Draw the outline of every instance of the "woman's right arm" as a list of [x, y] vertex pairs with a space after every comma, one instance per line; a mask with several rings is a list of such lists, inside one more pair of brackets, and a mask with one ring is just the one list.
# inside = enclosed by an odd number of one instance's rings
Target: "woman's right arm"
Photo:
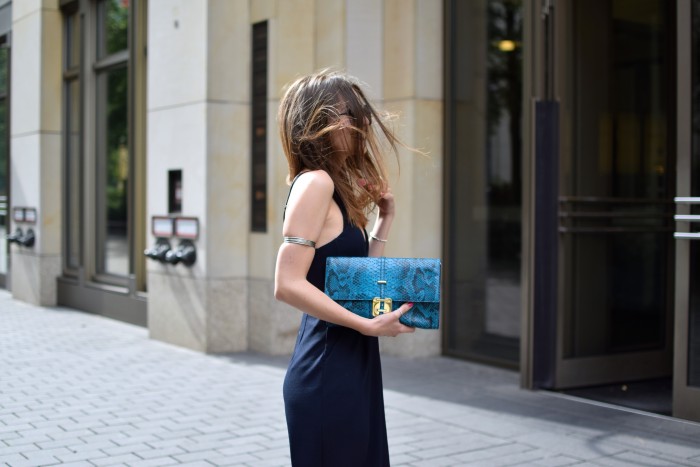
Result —
[[[409, 309], [408, 305], [404, 305], [393, 313], [386, 314], [371, 320], [358, 316], [339, 305], [308, 281], [306, 277], [315, 253], [315, 249], [307, 246], [283, 242], [278, 253], [275, 274], [275, 298], [320, 319], [356, 330], [367, 335], [382, 335], [393, 336], [405, 332], [413, 332], [413, 328], [401, 324], [398, 320], [402, 313]], [[289, 198], [283, 230], [283, 236], [295, 236], [314, 241], [318, 240], [323, 228], [331, 205], [333, 193], [333, 182], [325, 172], [315, 170], [299, 178]]]

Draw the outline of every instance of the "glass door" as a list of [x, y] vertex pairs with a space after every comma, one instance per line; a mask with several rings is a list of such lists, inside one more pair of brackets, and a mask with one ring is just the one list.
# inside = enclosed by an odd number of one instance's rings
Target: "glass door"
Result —
[[674, 235], [676, 242], [675, 331], [673, 398], [673, 416], [700, 421], [700, 285], [700, 196], [700, 0], [678, 1], [677, 23], [678, 65], [677, 117], [678, 159], [677, 167], [676, 228]]
[[444, 306], [446, 310], [444, 342], [445, 352], [450, 355], [510, 367], [517, 367], [520, 346], [522, 198], [521, 154], [522, 84], [522, 52], [523, 9], [521, 0], [446, 0], [446, 36], [448, 85], [446, 91], [447, 153], [445, 164], [445, 229], [447, 233], [443, 269], [445, 280]]
[[674, 160], [670, 135], [672, 103], [670, 89], [674, 57], [668, 52], [673, 31], [671, 3], [660, 0], [593, 0], [585, 2], [557, 2], [555, 18], [553, 77], [556, 97], [560, 102], [558, 226], [556, 332], [553, 387], [559, 389], [671, 376], [672, 365], [673, 241], [670, 234], [673, 228]]
[[9, 151], [10, 147], [9, 140], [9, 77], [10, 51], [7, 35], [0, 39], [0, 287], [8, 287], [7, 280], [9, 260], [9, 246], [6, 238], [9, 233], [10, 220], [9, 211], [9, 186], [10, 164]]

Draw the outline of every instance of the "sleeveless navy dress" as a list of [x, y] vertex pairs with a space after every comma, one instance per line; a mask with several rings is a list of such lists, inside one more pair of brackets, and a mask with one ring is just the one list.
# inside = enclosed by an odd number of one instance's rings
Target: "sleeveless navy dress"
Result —
[[[366, 336], [352, 329], [327, 323], [307, 314], [303, 314], [294, 351], [284, 381], [283, 391], [292, 462], [294, 467], [378, 467], [389, 466], [389, 457], [384, 409], [381, 365], [377, 338]], [[363, 231], [350, 223], [340, 196], [333, 195], [343, 215], [344, 225], [342, 233], [329, 243], [317, 248], [307, 276], [308, 281], [323, 291], [325, 279], [326, 258], [334, 256], [368, 256], [368, 241]]]

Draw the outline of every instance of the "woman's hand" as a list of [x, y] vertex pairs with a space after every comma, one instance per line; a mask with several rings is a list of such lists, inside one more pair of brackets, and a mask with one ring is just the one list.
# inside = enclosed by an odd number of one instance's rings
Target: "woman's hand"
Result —
[[389, 187], [387, 186], [384, 191], [380, 193], [380, 198], [376, 203], [379, 210], [378, 214], [379, 218], [390, 218], [394, 216], [395, 212], [395, 203], [394, 196]]
[[369, 336], [389, 336], [394, 337], [403, 333], [411, 333], [415, 332], [415, 328], [404, 325], [399, 320], [403, 314], [412, 308], [413, 304], [411, 303], [406, 303], [397, 309], [389, 313], [382, 314], [370, 320], [365, 331], [362, 333]]
[[[378, 213], [378, 218], [393, 218], [395, 211], [395, 203], [393, 194], [388, 184], [384, 184], [380, 192], [380, 197], [375, 203], [379, 210]], [[356, 181], [360, 186], [371, 192], [375, 190], [375, 186], [371, 184], [367, 185], [367, 181], [361, 178]]]

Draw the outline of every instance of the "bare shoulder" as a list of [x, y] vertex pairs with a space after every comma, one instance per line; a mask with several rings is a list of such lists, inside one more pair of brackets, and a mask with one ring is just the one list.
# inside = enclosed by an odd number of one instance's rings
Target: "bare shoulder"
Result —
[[334, 189], [334, 182], [328, 173], [323, 170], [314, 170], [302, 174], [297, 181], [297, 185], [300, 185], [301, 190], [299, 191], [307, 195], [325, 197], [332, 197]]
[[332, 200], [334, 185], [330, 176], [325, 171], [317, 170], [303, 173], [295, 182], [286, 207], [286, 216], [283, 231], [284, 235], [298, 236], [316, 241], [324, 225]]

